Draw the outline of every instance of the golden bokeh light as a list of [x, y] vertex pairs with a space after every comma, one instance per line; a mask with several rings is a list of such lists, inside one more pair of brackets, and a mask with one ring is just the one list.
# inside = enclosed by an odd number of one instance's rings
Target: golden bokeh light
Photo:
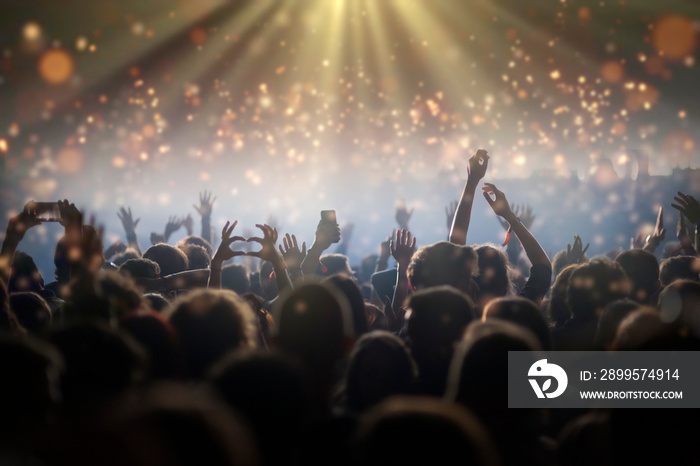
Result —
[[59, 172], [65, 174], [76, 174], [81, 172], [84, 164], [84, 157], [81, 151], [75, 148], [63, 148], [58, 154], [56, 158], [56, 164]]
[[70, 79], [74, 71], [74, 62], [72, 56], [62, 49], [53, 49], [44, 53], [39, 60], [39, 73], [43, 80], [50, 84], [55, 85], [63, 84]]
[[661, 54], [669, 60], [681, 60], [694, 50], [696, 43], [696, 32], [691, 21], [689, 19], [679, 15], [670, 15], [661, 19], [654, 29], [652, 42], [655, 49]]
[[610, 60], [602, 65], [601, 71], [601, 75], [604, 81], [608, 83], [618, 83], [623, 79], [624, 75], [624, 68], [619, 62]]

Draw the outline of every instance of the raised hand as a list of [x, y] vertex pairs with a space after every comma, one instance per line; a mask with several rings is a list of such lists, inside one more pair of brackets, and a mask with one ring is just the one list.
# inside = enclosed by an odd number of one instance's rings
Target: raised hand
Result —
[[167, 242], [172, 234], [178, 230], [183, 226], [183, 219], [176, 216], [169, 217], [164, 230], [163, 236], [165, 240], [164, 242]]
[[406, 268], [410, 262], [414, 252], [415, 252], [416, 238], [411, 236], [411, 234], [407, 229], [402, 229], [397, 232], [396, 239], [392, 239], [390, 243], [390, 249], [392, 255], [399, 265], [400, 268]]
[[447, 225], [448, 234], [452, 227], [453, 220], [459, 204], [459, 201], [456, 200], [449, 203], [445, 208], [446, 219]]
[[125, 251], [128, 246], [119, 239], [112, 244], [104, 251], [104, 255], [105, 259], [109, 259], [115, 255], [121, 253]]
[[665, 238], [666, 233], [666, 229], [664, 228], [663, 215], [663, 207], [660, 207], [658, 212], [657, 219], [653, 233], [647, 239], [644, 249], [653, 251]]
[[61, 217], [60, 224], [66, 228], [68, 228], [72, 226], [77, 227], [82, 227], [83, 221], [83, 216], [82, 214], [73, 203], [71, 203], [67, 200], [58, 201], [58, 206]]
[[478, 183], [485, 175], [488, 167], [488, 163], [489, 157], [487, 151], [482, 149], [479, 149], [474, 156], [471, 157], [469, 161], [468, 172], [469, 181], [473, 183]]
[[29, 229], [42, 223], [36, 218], [34, 205], [34, 201], [30, 201], [24, 207], [23, 211], [9, 220], [6, 232], [5, 242], [12, 242], [16, 245], [23, 239], [28, 229]]
[[582, 244], [582, 240], [580, 236], [574, 236], [574, 243], [573, 247], [569, 244], [567, 244], [567, 264], [578, 264], [584, 262], [585, 258], [585, 254], [591, 244], [588, 242], [584, 249]]
[[520, 213], [515, 215], [518, 216], [525, 227], [529, 229], [531, 228], [533, 224], [536, 217], [533, 212], [532, 206], [528, 204], [523, 204]]
[[152, 232], [150, 236], [150, 241], [152, 245], [155, 245], [161, 243], [167, 243], [167, 241], [164, 235], [154, 232]]
[[400, 229], [408, 229], [408, 223], [414, 211], [413, 207], [409, 212], [404, 199], [399, 199], [396, 207], [395, 214], [395, 218], [398, 225]]
[[268, 261], [276, 265], [283, 261], [282, 255], [276, 248], [276, 242], [278, 238], [278, 233], [276, 229], [266, 224], [256, 224], [256, 227], [262, 230], [263, 234], [263, 238], [257, 237], [251, 237], [246, 240], [248, 242], [258, 242], [261, 246], [261, 250], [257, 251], [251, 251], [246, 253], [247, 255], [260, 258], [260, 259]]
[[286, 234], [283, 238], [283, 244], [278, 246], [285, 263], [289, 269], [299, 269], [307, 254], [306, 246], [305, 242], [302, 242], [302, 246], [300, 251], [295, 235]]
[[182, 219], [182, 224], [186, 230], [188, 236], [193, 234], [194, 232], [194, 221], [190, 213], [187, 216]]
[[697, 199], [689, 195], [684, 194], [680, 190], [674, 198], [676, 203], [670, 205], [683, 214], [689, 222], [695, 225], [700, 224], [700, 204]]
[[[511, 210], [516, 217], [519, 217], [520, 213], [520, 206], [519, 206], [512, 203], [510, 205]], [[497, 219], [501, 225], [504, 229], [504, 230], [508, 230], [510, 227], [509, 223], [500, 217], [497, 217]]]
[[121, 207], [117, 214], [122, 224], [124, 229], [128, 236], [131, 234], [135, 234], [135, 229], [139, 222], [140, 222], [140, 218], [134, 221], [130, 206], [128, 209]]
[[328, 249], [331, 244], [340, 242], [341, 236], [340, 226], [337, 224], [321, 221], [318, 225], [315, 235], [315, 239], [314, 244], [323, 250]]
[[202, 217], [210, 217], [212, 213], [213, 209], [213, 205], [216, 200], [216, 196], [212, 198], [212, 193], [205, 191], [200, 194], [200, 205], [198, 206], [193, 204], [193, 206], [198, 213]]
[[[498, 189], [494, 184], [488, 183], [484, 183], [483, 191], [483, 195], [493, 210], [498, 216], [502, 217], [512, 225], [512, 220], [515, 220], [516, 216], [511, 209], [504, 193]], [[492, 199], [491, 194], [495, 197]]]
[[221, 242], [212, 260], [212, 270], [216, 267], [220, 268], [221, 264], [225, 261], [237, 256], [242, 256], [246, 254], [244, 251], [235, 251], [230, 248], [231, 244], [236, 241], [245, 241], [245, 238], [238, 236], [231, 236], [238, 222], [234, 221], [232, 225], [228, 220], [222, 230], [221, 237]]

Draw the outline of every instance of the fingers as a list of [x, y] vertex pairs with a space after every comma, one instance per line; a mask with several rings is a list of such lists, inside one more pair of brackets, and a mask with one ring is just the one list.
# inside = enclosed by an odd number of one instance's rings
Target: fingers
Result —
[[[284, 251], [282, 245], [278, 245], [278, 248], [280, 252], [283, 256], [286, 254], [285, 249]], [[284, 239], [283, 240], [284, 242]]]
[[302, 242], [302, 248], [301, 253], [304, 255], [306, 255], [307, 251], [306, 243], [304, 242]]
[[663, 229], [664, 224], [663, 223], [663, 207], [662, 205], [659, 209], [658, 215], [657, 218], [657, 227]]
[[489, 204], [492, 208], [495, 202], [491, 197], [488, 191], [484, 190], [483, 192], [483, 196]]
[[587, 244], [583, 250], [582, 251], [582, 256], [585, 255], [586, 251], [589, 249], [590, 243], [587, 243]]

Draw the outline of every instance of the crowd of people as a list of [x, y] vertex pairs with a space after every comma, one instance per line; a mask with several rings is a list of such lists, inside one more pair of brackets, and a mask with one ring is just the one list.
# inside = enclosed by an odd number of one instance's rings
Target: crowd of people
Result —
[[[481, 149], [469, 161], [469, 174], [459, 201], [448, 209], [449, 240], [420, 247], [408, 227], [410, 213], [403, 205], [396, 211], [397, 230], [356, 266], [350, 266], [341, 230], [331, 214], [323, 214], [310, 245], [267, 224], [258, 224], [259, 236], [239, 236], [236, 220], [212, 226], [215, 197], [203, 192], [197, 207], [202, 235], [195, 235], [193, 218], [170, 218], [163, 233], [151, 234], [152, 245], [142, 251], [135, 232], [139, 222], [128, 207], [119, 211], [126, 238], [105, 248], [101, 232], [67, 199], [54, 205], [65, 233], [54, 248], [55, 279], [47, 284], [31, 256], [19, 250], [26, 231], [46, 220], [42, 206], [31, 201], [9, 223], [0, 254], [0, 368], [4, 389], [0, 404], [0, 462], [4, 464], [268, 465], [311, 464], [415, 464], [542, 465], [627, 464], [696, 464], [695, 440], [700, 428], [691, 410], [578, 410], [508, 409], [507, 392], [508, 351], [568, 350], [593, 351], [700, 350], [700, 261], [698, 257], [700, 202], [682, 191], [666, 203], [681, 214], [677, 248], [660, 248], [667, 236], [660, 211], [654, 231], [615, 256], [587, 257], [587, 242], [571, 231], [572, 244], [551, 258], [530, 231], [533, 214], [526, 206], [516, 207], [496, 185], [484, 181], [491, 157]], [[467, 245], [472, 206], [486, 201], [505, 228], [505, 244]], [[189, 234], [175, 245], [168, 242], [179, 227]], [[664, 251], [661, 262], [653, 252]]]

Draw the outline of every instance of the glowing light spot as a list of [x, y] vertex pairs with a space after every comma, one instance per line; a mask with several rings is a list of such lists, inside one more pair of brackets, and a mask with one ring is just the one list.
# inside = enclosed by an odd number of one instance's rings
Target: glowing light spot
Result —
[[78, 51], [84, 51], [88, 48], [89, 44], [89, 42], [87, 38], [83, 36], [80, 36], [76, 39], [75, 46]]
[[56, 164], [59, 172], [67, 174], [75, 174], [81, 172], [84, 162], [84, 158], [82, 153], [78, 150], [74, 148], [65, 148], [60, 151], [56, 157]]
[[579, 20], [584, 21], [588, 21], [592, 18], [591, 9], [588, 7], [583, 7], [579, 8], [578, 12], [578, 16]]
[[604, 81], [611, 83], [618, 83], [623, 79], [624, 75], [624, 68], [619, 62], [615, 61], [609, 61], [602, 65], [601, 71], [601, 75]]
[[71, 76], [74, 70], [74, 63], [72, 57], [65, 51], [61, 49], [54, 49], [46, 52], [40, 57], [39, 64], [39, 72], [42, 78], [48, 83], [54, 85], [64, 84]]
[[192, 29], [189, 36], [192, 43], [196, 45], [203, 45], [207, 38], [207, 33], [202, 27], [199, 27]]
[[627, 130], [627, 125], [623, 122], [619, 121], [614, 123], [610, 131], [613, 135], [617, 136], [621, 136], [625, 134]]
[[561, 78], [561, 73], [559, 70], [555, 70], [550, 73], [550, 78], [554, 80], [557, 80]]
[[4, 139], [0, 139], [0, 152], [5, 153], [9, 150], [9, 147], [7, 141]]
[[41, 38], [42, 32], [41, 28], [38, 23], [34, 22], [29, 22], [24, 25], [22, 33], [25, 39], [29, 41], [35, 41]]
[[652, 44], [656, 50], [670, 60], [681, 60], [687, 55], [691, 54], [696, 44], [695, 32], [691, 21], [683, 16], [675, 15], [670, 15], [661, 19], [656, 25], [653, 31]]
[[685, 119], [687, 115], [686, 111], [684, 110], [680, 110], [678, 113], [678, 117], [681, 119]]
[[112, 160], [112, 165], [116, 168], [124, 168], [126, 165], [126, 160], [121, 156], [114, 156]]

